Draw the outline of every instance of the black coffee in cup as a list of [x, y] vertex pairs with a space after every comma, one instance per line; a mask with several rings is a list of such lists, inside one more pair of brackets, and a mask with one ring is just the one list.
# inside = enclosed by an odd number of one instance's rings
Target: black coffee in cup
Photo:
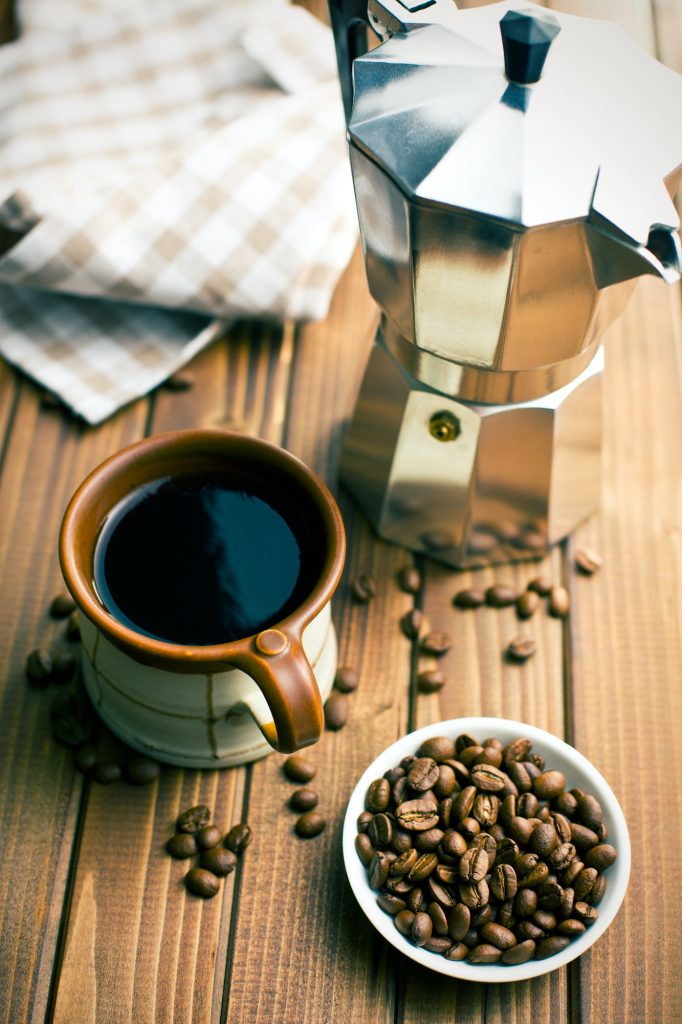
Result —
[[282, 620], [307, 597], [318, 575], [321, 562], [314, 530], [307, 529], [292, 497], [268, 489], [267, 483], [218, 472], [203, 472], [156, 480], [136, 489], [111, 512], [100, 533], [94, 555], [94, 583], [103, 605], [118, 621], [139, 633], [170, 643], [197, 646], [221, 644], [252, 635]]

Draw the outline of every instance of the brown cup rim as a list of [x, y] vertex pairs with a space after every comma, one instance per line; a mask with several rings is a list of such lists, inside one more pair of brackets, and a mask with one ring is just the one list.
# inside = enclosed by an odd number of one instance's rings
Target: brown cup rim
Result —
[[[326, 553], [317, 581], [307, 597], [293, 612], [272, 626], [299, 641], [303, 630], [329, 602], [340, 580], [345, 559], [346, 541], [342, 518], [334, 497], [320, 478], [293, 454], [267, 441], [220, 428], [194, 428], [157, 434], [129, 445], [108, 458], [93, 470], [77, 488], [65, 511], [59, 535], [59, 560], [66, 584], [80, 610], [112, 643], [142, 663], [175, 672], [202, 674], [226, 670], [234, 661], [238, 662], [254, 648], [255, 634], [218, 645], [195, 646], [176, 644], [146, 636], [122, 624], [107, 611], [97, 597], [82, 558], [84, 531], [91, 535], [95, 501], [143, 459], [149, 466], [148, 481], [168, 474], [154, 473], [153, 468], [160, 458], [203, 453], [208, 455], [223, 452], [282, 470], [297, 483], [315, 505], [326, 533]], [[101, 521], [93, 527], [99, 532]]]

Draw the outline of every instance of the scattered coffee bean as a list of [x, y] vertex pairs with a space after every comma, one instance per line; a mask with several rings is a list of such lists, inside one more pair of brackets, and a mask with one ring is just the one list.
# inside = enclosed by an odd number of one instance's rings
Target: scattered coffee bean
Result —
[[122, 770], [119, 764], [112, 760], [104, 760], [95, 763], [91, 773], [95, 781], [101, 784], [111, 784], [122, 779]]
[[435, 693], [440, 691], [444, 685], [446, 680], [444, 674], [439, 669], [430, 669], [419, 672], [417, 676], [417, 686], [420, 692], [425, 693]]
[[525, 620], [531, 618], [539, 606], [540, 602], [540, 597], [535, 591], [527, 590], [520, 595], [516, 603], [516, 609], [517, 615], [520, 619]]
[[79, 641], [81, 636], [79, 615], [77, 611], [75, 611], [69, 616], [67, 624], [66, 635], [69, 640], [74, 641]]
[[348, 701], [346, 697], [340, 693], [332, 692], [325, 703], [324, 710], [325, 728], [330, 731], [337, 731], [344, 727], [348, 721], [349, 707]]
[[405, 566], [398, 572], [398, 582], [401, 590], [406, 593], [412, 594], [416, 594], [421, 590], [422, 580], [419, 570], [412, 566]]
[[558, 586], [553, 586], [550, 592], [548, 609], [551, 616], [558, 618], [565, 618], [568, 614], [570, 606], [570, 599], [568, 591], [564, 587]]
[[471, 588], [459, 591], [453, 598], [453, 605], [458, 608], [463, 609], [474, 609], [478, 608], [484, 604], [486, 599], [485, 593], [479, 589]]
[[423, 612], [420, 609], [414, 608], [409, 611], [401, 618], [400, 623], [403, 634], [409, 639], [415, 639], [419, 636], [424, 620]]
[[536, 641], [527, 636], [519, 635], [510, 641], [506, 649], [506, 655], [509, 660], [519, 663], [524, 663], [536, 652], [537, 646]]
[[127, 763], [125, 771], [125, 777], [127, 781], [135, 785], [147, 785], [159, 778], [160, 772], [160, 766], [158, 762], [152, 759], [140, 756], [133, 758]]
[[189, 371], [183, 371], [174, 373], [163, 382], [162, 387], [166, 390], [173, 392], [183, 392], [193, 388], [195, 379], [193, 374]]
[[351, 693], [358, 687], [359, 681], [359, 677], [357, 671], [351, 667], [347, 666], [341, 666], [337, 668], [334, 682], [334, 686], [340, 693]]
[[[295, 824], [295, 832], [302, 838], [311, 838], [320, 834], [324, 829], [326, 825], [326, 820], [318, 811], [312, 810], [301, 815], [297, 820]], [[385, 868], [388, 874], [388, 861]]]
[[66, 618], [76, 609], [76, 604], [70, 596], [66, 594], [59, 594], [53, 598], [49, 609], [49, 613], [52, 618], [59, 620]]
[[283, 770], [285, 775], [292, 781], [305, 783], [311, 781], [316, 773], [316, 768], [312, 761], [300, 754], [293, 754], [288, 757], [283, 764]]
[[380, 907], [393, 916], [398, 932], [435, 955], [477, 963], [523, 964], [534, 957], [543, 959], [562, 949], [598, 917], [595, 905], [602, 899], [607, 883], [604, 875], [618, 854], [604, 840], [603, 813], [595, 798], [577, 788], [567, 794], [564, 773], [545, 767], [544, 757], [533, 752], [528, 737], [517, 737], [505, 745], [494, 736], [480, 742], [470, 734], [456, 737], [434, 736], [371, 784], [365, 798], [368, 810], [359, 815], [356, 848]]
[[211, 898], [216, 895], [219, 890], [220, 885], [218, 877], [210, 871], [204, 868], [192, 868], [185, 877], [185, 883], [187, 888], [192, 894], [205, 899]]
[[74, 655], [67, 651], [63, 651], [56, 654], [53, 660], [52, 673], [52, 681], [59, 683], [67, 683], [72, 679], [75, 672], [77, 663]]
[[77, 748], [74, 754], [74, 764], [77, 770], [84, 773], [89, 773], [97, 761], [97, 752], [95, 746], [89, 743], [85, 743]]
[[452, 647], [451, 637], [446, 633], [433, 631], [421, 638], [420, 643], [421, 651], [435, 657], [441, 657], [447, 653]]
[[221, 846], [215, 846], [203, 851], [200, 858], [200, 866], [218, 877], [224, 877], [231, 873], [235, 868], [237, 863], [237, 857], [234, 852]]
[[356, 577], [353, 581], [351, 589], [352, 595], [355, 602], [361, 604], [366, 604], [374, 598], [376, 594], [376, 584], [370, 575], [362, 574]]
[[528, 584], [527, 590], [534, 592], [542, 596], [549, 596], [550, 593], [553, 587], [553, 581], [548, 577], [542, 576], [535, 579]]
[[170, 856], [176, 859], [187, 859], [197, 855], [198, 849], [195, 836], [187, 833], [177, 833], [170, 838], [166, 844], [166, 849]]
[[585, 575], [591, 576], [599, 570], [603, 565], [603, 561], [601, 557], [593, 551], [589, 549], [577, 549], [575, 556], [575, 566], [578, 571]]
[[222, 834], [219, 828], [214, 825], [208, 825], [200, 829], [196, 834], [196, 842], [200, 850], [208, 850], [220, 845]]
[[52, 702], [51, 711], [51, 716], [53, 733], [58, 742], [69, 747], [79, 747], [89, 739], [89, 732], [82, 718], [80, 705], [72, 694], [64, 693], [59, 695], [60, 699], [56, 699]]
[[290, 807], [295, 811], [302, 812], [311, 810], [317, 806], [319, 799], [318, 794], [310, 789], [302, 788], [294, 791], [290, 798], [289, 803]]
[[211, 813], [209, 808], [205, 805], [195, 805], [182, 812], [178, 817], [176, 825], [178, 832], [183, 832], [191, 834], [196, 834], [210, 822]]
[[31, 651], [27, 658], [25, 671], [30, 682], [36, 686], [46, 686], [52, 680], [53, 666], [53, 662], [49, 653], [40, 649], [36, 649]]
[[225, 837], [224, 844], [227, 848], [236, 854], [241, 854], [250, 844], [253, 838], [253, 834], [249, 825], [245, 823], [238, 823], [232, 827]]
[[485, 593], [486, 602], [490, 607], [499, 608], [504, 608], [515, 604], [518, 598], [518, 591], [514, 588], [505, 584], [495, 584], [487, 589]]

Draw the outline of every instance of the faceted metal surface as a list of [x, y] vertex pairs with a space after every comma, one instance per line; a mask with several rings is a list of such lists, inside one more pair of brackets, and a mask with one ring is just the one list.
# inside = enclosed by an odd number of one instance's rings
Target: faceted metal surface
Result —
[[[535, 557], [565, 535], [598, 506], [600, 486], [601, 398], [603, 355], [600, 348], [586, 369], [572, 382], [539, 400], [511, 405], [475, 405], [451, 399], [411, 378], [388, 352], [379, 334], [373, 347], [342, 455], [341, 476], [381, 536], [455, 566], [469, 566]], [[430, 426], [444, 416], [456, 421], [456, 430], [440, 439]]]
[[499, 22], [510, 2], [458, 12], [450, 0], [439, 0], [411, 15], [398, 0], [370, 0], [371, 19], [388, 40], [354, 62], [355, 99], [349, 126], [350, 152], [370, 290], [397, 332], [420, 349], [463, 366], [510, 372], [551, 366], [591, 349], [606, 326], [622, 311], [632, 290], [628, 283], [645, 273], [676, 281], [680, 272], [679, 219], [669, 194], [681, 173], [682, 78], [649, 57], [615, 24], [556, 14], [562, 30], [553, 42], [539, 83], [523, 87], [505, 78]]

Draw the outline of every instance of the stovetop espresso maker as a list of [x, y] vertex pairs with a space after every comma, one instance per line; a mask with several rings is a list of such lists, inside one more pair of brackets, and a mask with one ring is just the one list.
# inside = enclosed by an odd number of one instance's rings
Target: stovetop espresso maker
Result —
[[[671, 198], [682, 176], [682, 78], [649, 57], [615, 24], [554, 13], [532, 4], [506, 2], [461, 11], [449, 0], [329, 0], [348, 126], [349, 149], [369, 287], [381, 310], [381, 319], [342, 455], [341, 476], [381, 536], [459, 567], [538, 556], [597, 507], [600, 489], [601, 399], [603, 363], [600, 335], [624, 309], [639, 275], [650, 274], [672, 283], [680, 278], [679, 219]], [[365, 53], [367, 23], [383, 42]]]

